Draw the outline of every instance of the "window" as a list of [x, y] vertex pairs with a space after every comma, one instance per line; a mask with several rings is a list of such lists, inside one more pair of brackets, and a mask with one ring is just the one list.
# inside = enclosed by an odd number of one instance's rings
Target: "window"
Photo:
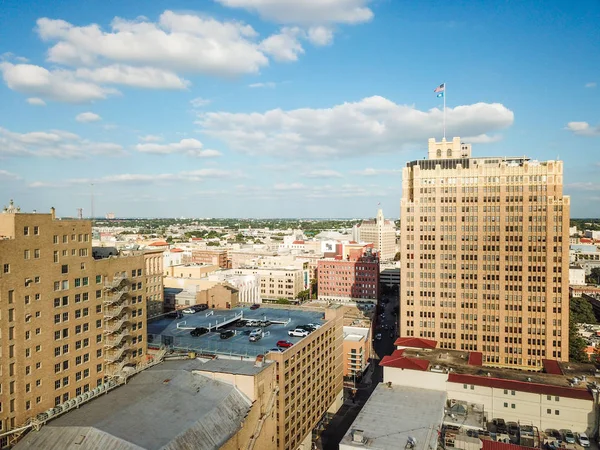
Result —
[[10, 273], [10, 264], [4, 264], [3, 267], [3, 273], [7, 274]]
[[100, 284], [102, 281], [102, 275], [96, 275], [96, 284]]
[[88, 316], [89, 312], [89, 308], [83, 308], [83, 312], [82, 313], [84, 317], [87, 316]]
[[547, 395], [547, 400], [550, 401], [552, 400], [552, 396], [551, 395]]
[[89, 277], [83, 277], [82, 281], [82, 285], [85, 286], [89, 285]]
[[513, 402], [513, 404], [511, 404], [511, 408], [514, 409], [516, 408], [516, 406]]
[[29, 235], [29, 228], [30, 227], [26, 226], [24, 228], [24, 235], [27, 236]]
[[559, 396], [555, 396], [555, 401], [559, 402], [557, 401], [559, 401]]
[[30, 250], [24, 250], [24, 259], [26, 260], [30, 259]]
[[58, 244], [59, 242], [58, 235], [54, 235], [53, 238], [53, 244]]
[[75, 278], [74, 283], [74, 285], [76, 288], [81, 286], [81, 279], [79, 278]]
[[34, 235], [39, 235], [39, 226], [34, 226]]
[[559, 415], [559, 410], [555, 410], [555, 415], [559, 416], [557, 415]]
[[68, 265], [64, 264], [66, 265], [62, 265], [61, 269], [61, 273], [63, 274], [67, 274], [68, 272]]
[[[61, 381], [59, 380], [55, 380], [55, 389], [60, 389], [61, 385]], [[61, 398], [59, 397], [58, 397], [59, 399]]]
[[40, 249], [34, 249], [34, 259], [39, 259], [40, 257]]
[[59, 255], [58, 251], [53, 251], [53, 261], [54, 263], [58, 263], [59, 261]]

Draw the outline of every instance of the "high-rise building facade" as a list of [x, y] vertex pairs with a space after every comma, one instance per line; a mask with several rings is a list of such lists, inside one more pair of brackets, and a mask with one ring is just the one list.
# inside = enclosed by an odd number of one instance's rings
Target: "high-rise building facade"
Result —
[[382, 209], [378, 209], [376, 218], [371, 220], [365, 220], [361, 223], [357, 225], [357, 241], [374, 243], [374, 248], [378, 250], [382, 261], [394, 259], [396, 252], [396, 228], [393, 221], [385, 219], [383, 213]]
[[[127, 365], [134, 365], [143, 360], [146, 352], [145, 337], [146, 322], [144, 260], [143, 255], [126, 257], [116, 256], [94, 259], [91, 244], [91, 222], [84, 220], [60, 220], [55, 218], [53, 208], [51, 214], [24, 214], [11, 204], [0, 216], [0, 349], [2, 357], [0, 363], [0, 431], [5, 432], [20, 426], [35, 415], [84, 393], [104, 382], [107, 376], [118, 376]], [[8, 444], [6, 437], [0, 443], [0, 448]]]
[[568, 360], [568, 237], [570, 198], [563, 195], [563, 161], [534, 161], [524, 157], [472, 157], [470, 145], [455, 138], [451, 141], [429, 139], [429, 158], [410, 162], [403, 170], [401, 209], [401, 278], [399, 323], [401, 335], [437, 339], [441, 348], [481, 352], [484, 365], [541, 370], [543, 359]]

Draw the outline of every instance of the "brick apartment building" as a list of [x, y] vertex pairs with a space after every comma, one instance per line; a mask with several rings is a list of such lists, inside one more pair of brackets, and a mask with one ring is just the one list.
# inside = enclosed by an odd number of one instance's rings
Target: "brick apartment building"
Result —
[[191, 262], [197, 264], [216, 265], [223, 269], [229, 268], [231, 266], [228, 260], [228, 251], [224, 250], [194, 249], [192, 252]]
[[370, 248], [361, 248], [350, 252], [344, 260], [340, 257], [323, 259], [318, 261], [318, 296], [319, 300], [345, 303], [350, 302], [376, 302], [379, 294], [379, 256]]

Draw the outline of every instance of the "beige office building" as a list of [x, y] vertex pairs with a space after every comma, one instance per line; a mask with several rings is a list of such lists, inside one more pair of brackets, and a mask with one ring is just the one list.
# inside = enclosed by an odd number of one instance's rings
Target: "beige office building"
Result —
[[[51, 214], [23, 214], [12, 203], [0, 216], [0, 316], [2, 320], [0, 346], [0, 433], [23, 426], [29, 418], [74, 398], [103, 383], [107, 376], [118, 376], [128, 366], [133, 366], [144, 360], [146, 351], [145, 336], [146, 321], [144, 255], [93, 259], [91, 242], [91, 222], [82, 220], [57, 220], [52, 209]], [[10, 444], [9, 436], [0, 441], [0, 448]]]
[[409, 162], [403, 171], [401, 246], [400, 335], [437, 339], [441, 348], [481, 352], [484, 365], [541, 370], [543, 359], [568, 360], [568, 243], [570, 198], [563, 195], [563, 161], [534, 161], [524, 157], [471, 157], [471, 145], [461, 143], [459, 137], [450, 141], [429, 139], [429, 158]]
[[271, 267], [267, 268], [259, 267], [254, 268], [246, 268], [232, 269], [236, 275], [260, 275], [260, 294], [262, 299], [276, 300], [282, 298], [289, 300], [293, 300], [297, 298], [299, 292], [305, 289], [305, 281], [308, 282], [308, 271], [305, 269], [301, 269], [294, 267]]
[[393, 260], [396, 253], [396, 228], [393, 221], [385, 219], [383, 213], [382, 209], [378, 209], [376, 218], [371, 220], [364, 220], [361, 224], [357, 225], [358, 239], [361, 242], [373, 243], [375, 248], [379, 251], [381, 261], [389, 260]]

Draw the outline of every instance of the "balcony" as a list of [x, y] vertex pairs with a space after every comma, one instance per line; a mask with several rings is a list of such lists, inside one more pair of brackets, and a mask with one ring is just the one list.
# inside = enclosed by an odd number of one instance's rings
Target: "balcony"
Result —
[[106, 296], [102, 302], [106, 305], [112, 305], [120, 302], [126, 298], [126, 296], [129, 292], [129, 287], [125, 286], [124, 286], [115, 291], [110, 295]]
[[130, 307], [129, 305], [125, 304], [126, 305], [122, 305], [112, 308], [108, 308], [104, 313], [104, 318], [107, 319], [114, 319], [119, 317], [124, 311]]
[[107, 333], [114, 333], [119, 331], [123, 325], [127, 322], [129, 322], [129, 316], [125, 315], [117, 321], [112, 323], [105, 323], [104, 332]]

